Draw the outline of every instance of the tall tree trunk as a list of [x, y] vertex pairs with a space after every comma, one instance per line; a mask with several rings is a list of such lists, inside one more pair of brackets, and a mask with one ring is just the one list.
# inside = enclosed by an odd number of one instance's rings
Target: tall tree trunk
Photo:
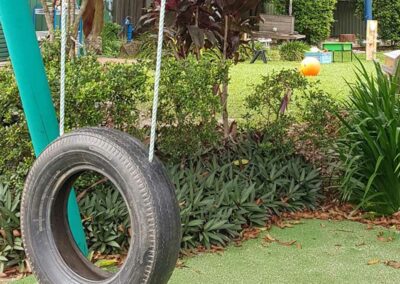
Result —
[[54, 41], [54, 36], [53, 17], [53, 12], [55, 11], [50, 11], [46, 0], [40, 0], [41, 3], [43, 8], [44, 14], [45, 19], [48, 30], [49, 31], [50, 41]]
[[[223, 126], [224, 132], [224, 137], [225, 139], [229, 138], [230, 130], [229, 122], [228, 105], [227, 106], [228, 100], [228, 90], [229, 74], [227, 71], [226, 77], [223, 83], [222, 91], [221, 95], [222, 115]], [[223, 62], [226, 63], [227, 59], [228, 38], [229, 24], [229, 17], [227, 14], [225, 17], [225, 32], [224, 37], [223, 58]]]
[[[82, 0], [81, 4], [79, 8], [79, 13], [78, 15], [74, 15], [74, 20], [71, 24], [70, 31], [71, 29], [71, 37], [77, 40], [79, 39], [78, 33], [81, 20], [85, 12], [88, 5], [89, 0]], [[74, 56], [76, 53], [76, 45], [74, 42], [72, 47], [71, 45], [70, 52], [70, 56]]]
[[84, 32], [86, 39], [86, 44], [88, 49], [93, 51], [97, 53], [101, 53], [102, 49], [101, 36], [104, 24], [104, 4], [103, 0], [89, 0], [86, 8], [84, 12], [82, 17], [84, 25]]
[[69, 15], [69, 25], [72, 26], [72, 25], [75, 21], [75, 16], [76, 4], [76, 0], [68, 0], [69, 4], [68, 3]]
[[76, 1], [74, 0], [68, 0], [68, 45], [70, 48], [69, 53], [70, 57], [74, 57], [76, 48], [76, 44], [75, 42], [76, 38], [74, 34], [73, 33], [73, 23], [74, 25], [76, 14], [75, 16], [76, 6]]

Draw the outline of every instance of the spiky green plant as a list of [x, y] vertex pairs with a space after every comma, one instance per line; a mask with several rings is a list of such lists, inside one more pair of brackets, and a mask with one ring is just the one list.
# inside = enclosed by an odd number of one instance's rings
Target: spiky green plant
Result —
[[345, 137], [340, 144], [340, 151], [345, 171], [342, 187], [343, 199], [358, 203], [359, 207], [368, 210], [381, 214], [392, 214], [400, 210], [400, 100], [399, 96], [400, 68], [395, 76], [389, 76], [384, 73], [380, 65], [376, 63], [376, 75], [369, 74], [362, 64], [357, 73], [357, 83], [351, 86], [351, 93], [349, 105], [349, 116], [341, 117], [346, 133]]

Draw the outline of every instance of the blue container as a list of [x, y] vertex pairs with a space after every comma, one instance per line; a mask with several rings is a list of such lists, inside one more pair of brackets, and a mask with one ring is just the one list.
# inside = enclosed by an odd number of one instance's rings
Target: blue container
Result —
[[333, 56], [332, 52], [306, 52], [305, 55], [305, 57], [311, 57], [315, 58], [320, 61], [321, 64], [329, 64], [333, 62]]

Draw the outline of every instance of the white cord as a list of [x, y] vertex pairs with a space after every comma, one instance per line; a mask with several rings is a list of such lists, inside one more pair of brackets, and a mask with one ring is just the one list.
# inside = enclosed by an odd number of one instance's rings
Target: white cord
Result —
[[64, 135], [65, 117], [65, 97], [66, 67], [65, 68], [66, 63], [66, 59], [67, 37], [67, 21], [68, 5], [67, 0], [62, 0], [61, 23], [61, 63], [60, 86], [60, 126], [59, 124], [60, 130], [60, 136]]
[[161, 73], [162, 57], [163, 42], [164, 30], [164, 26], [166, 6], [166, 0], [161, 0], [160, 14], [159, 25], [158, 42], [157, 55], [157, 60], [155, 78], [154, 90], [153, 109], [152, 113], [151, 132], [150, 142], [149, 159], [150, 163], [153, 162], [154, 156], [155, 147], [156, 139], [157, 117], [159, 97], [159, 89]]

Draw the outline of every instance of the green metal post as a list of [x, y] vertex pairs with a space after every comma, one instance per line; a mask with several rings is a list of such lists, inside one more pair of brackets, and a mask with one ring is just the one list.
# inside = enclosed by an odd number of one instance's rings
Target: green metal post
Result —
[[[55, 109], [51, 98], [51, 94], [40, 50], [32, 20], [29, 4], [27, 0], [0, 0], [0, 20], [6, 40], [21, 99], [25, 114], [35, 153], [37, 156], [53, 141], [59, 136], [59, 128]], [[71, 230], [77, 244], [84, 255], [88, 255], [88, 249], [74, 190], [69, 199], [68, 210], [69, 222]]]

